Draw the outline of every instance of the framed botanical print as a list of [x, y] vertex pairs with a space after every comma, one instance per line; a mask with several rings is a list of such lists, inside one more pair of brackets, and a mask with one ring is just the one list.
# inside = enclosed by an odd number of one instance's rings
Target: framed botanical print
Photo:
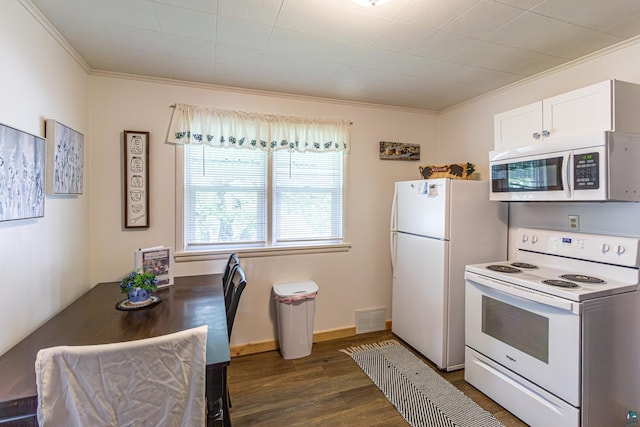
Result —
[[0, 221], [5, 221], [44, 217], [46, 142], [44, 138], [24, 132], [14, 128], [0, 124]]
[[83, 193], [83, 167], [84, 145], [84, 135], [52, 119], [47, 119], [46, 124], [45, 131], [47, 143], [47, 181], [46, 186], [47, 194], [52, 195], [78, 195]]

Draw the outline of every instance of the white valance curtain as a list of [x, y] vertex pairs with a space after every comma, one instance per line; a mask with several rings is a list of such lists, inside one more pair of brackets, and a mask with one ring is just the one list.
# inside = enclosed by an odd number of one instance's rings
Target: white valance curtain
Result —
[[239, 111], [221, 110], [184, 104], [176, 104], [169, 128], [167, 140], [171, 143], [180, 144], [207, 144], [213, 146], [258, 149], [266, 151], [283, 150], [305, 152], [343, 151], [348, 153], [350, 148], [350, 122], [339, 119], [315, 119], [243, 112]]

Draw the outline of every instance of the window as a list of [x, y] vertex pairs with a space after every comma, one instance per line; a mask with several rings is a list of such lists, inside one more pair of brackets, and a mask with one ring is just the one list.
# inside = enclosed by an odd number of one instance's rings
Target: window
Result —
[[274, 245], [321, 243], [338, 243], [342, 242], [343, 184], [343, 152], [327, 152], [321, 153], [276, 151], [274, 155], [273, 194], [274, 211], [273, 218], [274, 226], [273, 241]]
[[244, 150], [228, 148], [215, 148], [205, 145], [186, 145], [184, 160], [184, 244], [186, 250], [264, 246], [266, 242], [267, 232], [267, 153], [259, 150]]
[[348, 121], [306, 119], [209, 109], [178, 104], [169, 128], [168, 142], [177, 143], [176, 191], [179, 208], [176, 218], [177, 237], [176, 247], [177, 257], [198, 257], [215, 251], [324, 250], [344, 248], [345, 224], [343, 217], [346, 155], [348, 151]]
[[251, 248], [302, 246], [343, 243], [344, 160], [344, 152], [298, 152], [278, 151], [270, 153], [258, 150], [212, 147], [207, 145], [185, 145], [183, 155], [184, 251], [203, 251]]

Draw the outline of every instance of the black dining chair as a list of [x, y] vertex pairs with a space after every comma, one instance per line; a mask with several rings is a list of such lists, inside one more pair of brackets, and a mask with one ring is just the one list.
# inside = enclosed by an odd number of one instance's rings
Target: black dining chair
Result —
[[[227, 268], [223, 277], [223, 284], [226, 315], [228, 334], [230, 340], [231, 334], [240, 298], [246, 286], [246, 276], [238, 261], [237, 254], [231, 254]], [[225, 406], [223, 401], [226, 400], [226, 408], [231, 408], [231, 400], [228, 387], [227, 374], [227, 367], [223, 367], [223, 389], [225, 394], [212, 403], [209, 409], [218, 421], [221, 417], [224, 427], [231, 426], [230, 418], [230, 414], [224, 410]]]
[[[245, 272], [239, 264], [234, 266], [230, 274], [229, 285], [225, 297], [226, 313], [229, 340], [231, 337], [233, 326], [241, 296], [247, 284]], [[227, 367], [225, 367], [223, 376], [225, 385], [227, 404], [229, 408], [232, 407], [230, 395], [228, 387], [227, 376]]]
[[229, 283], [227, 291], [225, 295], [226, 317], [227, 317], [228, 335], [230, 340], [235, 317], [241, 296], [247, 284], [245, 272], [238, 263], [233, 269], [230, 275]]
[[230, 279], [232, 275], [232, 272], [235, 266], [239, 265], [239, 259], [237, 253], [231, 253], [226, 264], [222, 281], [224, 294], [226, 295]]

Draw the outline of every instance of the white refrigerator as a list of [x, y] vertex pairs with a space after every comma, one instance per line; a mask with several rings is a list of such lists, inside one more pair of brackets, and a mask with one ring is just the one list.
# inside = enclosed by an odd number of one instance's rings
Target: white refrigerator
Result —
[[449, 371], [464, 368], [464, 269], [465, 265], [507, 259], [508, 203], [489, 201], [489, 187], [486, 181], [453, 180], [444, 178], [438, 179], [396, 182], [391, 221], [391, 251], [393, 275], [392, 294], [392, 332], [434, 363], [439, 369]]

